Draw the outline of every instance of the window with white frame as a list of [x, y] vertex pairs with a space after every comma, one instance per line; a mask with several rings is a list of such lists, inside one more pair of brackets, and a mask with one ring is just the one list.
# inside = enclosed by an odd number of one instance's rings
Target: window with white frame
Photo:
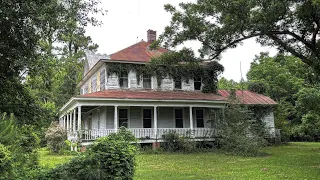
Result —
[[174, 78], [174, 89], [181, 90], [182, 88], [182, 82], [181, 77], [176, 77], [178, 78]]
[[151, 76], [146, 74], [143, 74], [143, 79], [142, 77], [143, 83], [143, 89], [151, 89]]
[[194, 78], [194, 89], [197, 90], [201, 90], [202, 83], [201, 78]]
[[175, 124], [176, 128], [183, 128], [183, 110], [181, 109], [175, 109]]
[[105, 69], [103, 69], [100, 73], [100, 90], [104, 90], [105, 88]]
[[119, 127], [124, 127], [128, 128], [128, 109], [119, 109]]
[[91, 84], [91, 92], [96, 92], [97, 90], [97, 78], [95, 75], [92, 79]]
[[203, 109], [196, 109], [196, 118], [197, 128], [204, 128], [204, 114]]
[[151, 128], [152, 126], [152, 122], [151, 124], [152, 120], [152, 110], [150, 109], [143, 109], [143, 128]]
[[125, 72], [121, 72], [119, 76], [119, 84], [121, 88], [128, 88], [128, 72], [124, 71]]

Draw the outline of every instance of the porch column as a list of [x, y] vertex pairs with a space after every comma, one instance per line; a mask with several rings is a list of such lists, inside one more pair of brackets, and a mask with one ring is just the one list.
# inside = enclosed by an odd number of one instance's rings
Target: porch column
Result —
[[116, 104], [114, 107], [114, 128], [117, 133], [118, 127], [118, 107]]
[[193, 127], [193, 113], [192, 106], [189, 107], [190, 123], [190, 128], [192, 131]]
[[66, 129], [66, 116], [64, 114], [63, 119], [63, 129]]
[[74, 109], [73, 112], [73, 131], [76, 131], [76, 109]]
[[156, 139], [157, 136], [157, 106], [154, 106], [154, 116], [153, 114], [154, 118], [154, 133]]
[[81, 129], [81, 106], [78, 106], [78, 131], [82, 130]]
[[67, 113], [66, 116], [66, 127], [67, 125], [66, 130], [69, 131], [69, 113]]

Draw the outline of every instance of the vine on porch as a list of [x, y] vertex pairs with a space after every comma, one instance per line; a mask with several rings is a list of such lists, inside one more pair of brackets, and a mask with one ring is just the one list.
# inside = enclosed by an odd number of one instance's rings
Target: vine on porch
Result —
[[176, 79], [180, 78], [188, 83], [189, 79], [196, 78], [201, 78], [203, 85], [202, 92], [207, 93], [216, 93], [217, 89], [218, 75], [224, 71], [224, 67], [216, 61], [205, 62], [200, 59], [195, 57], [193, 52], [189, 49], [183, 49], [182, 51], [176, 52], [171, 51], [163, 54], [160, 56], [152, 58], [150, 62], [146, 64], [140, 64], [118, 63], [111, 63], [107, 66], [109, 67], [108, 75], [115, 73], [118, 74], [131, 71], [132, 70], [136, 71], [136, 76], [139, 85], [141, 75], [144, 74], [157, 77], [158, 88], [159, 86], [160, 88], [162, 80], [168, 76], [171, 78]]

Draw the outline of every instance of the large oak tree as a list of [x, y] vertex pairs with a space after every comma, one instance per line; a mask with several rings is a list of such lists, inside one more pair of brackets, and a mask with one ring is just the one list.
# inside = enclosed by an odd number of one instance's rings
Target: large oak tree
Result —
[[165, 28], [165, 32], [160, 39], [169, 47], [174, 47], [188, 40], [196, 40], [201, 42], [202, 46], [199, 50], [202, 56], [208, 57], [210, 60], [219, 59], [221, 53], [230, 48], [234, 48], [241, 44], [246, 39], [254, 38], [262, 45], [274, 46], [283, 52], [287, 52], [301, 59], [303, 62], [312, 67], [320, 74], [320, 43], [319, 39], [320, 21], [320, 6], [318, 0], [223, 0], [198, 0], [194, 3], [180, 3], [179, 8], [174, 7], [171, 5], [165, 5], [165, 9], [172, 14], [171, 24]]

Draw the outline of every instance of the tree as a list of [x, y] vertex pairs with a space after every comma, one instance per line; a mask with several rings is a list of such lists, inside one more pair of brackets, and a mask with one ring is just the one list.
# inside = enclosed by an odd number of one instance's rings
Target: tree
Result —
[[201, 42], [202, 46], [199, 50], [202, 56], [206, 56], [212, 60], [220, 58], [220, 54], [226, 50], [241, 45], [244, 40], [254, 38], [262, 45], [267, 45], [276, 47], [282, 52], [287, 52], [299, 58], [306, 64], [314, 69], [320, 75], [320, 40], [319, 36], [320, 24], [320, 11], [319, 0], [305, 0], [301, 1], [291, 0], [251, 0], [247, 1], [243, 0], [228, 0], [224, 1], [218, 0], [197, 0], [197, 3], [180, 3], [180, 9], [176, 8], [171, 5], [165, 5], [165, 10], [171, 13], [172, 17], [170, 25], [166, 27], [160, 39], [169, 47], [174, 47], [188, 40], [196, 40]]
[[223, 77], [219, 79], [218, 84], [218, 89], [226, 90], [235, 89], [241, 90], [242, 88], [243, 90], [247, 89], [247, 85], [248, 86], [246, 82], [241, 82], [239, 83], [233, 80], [234, 79], [229, 80]]

